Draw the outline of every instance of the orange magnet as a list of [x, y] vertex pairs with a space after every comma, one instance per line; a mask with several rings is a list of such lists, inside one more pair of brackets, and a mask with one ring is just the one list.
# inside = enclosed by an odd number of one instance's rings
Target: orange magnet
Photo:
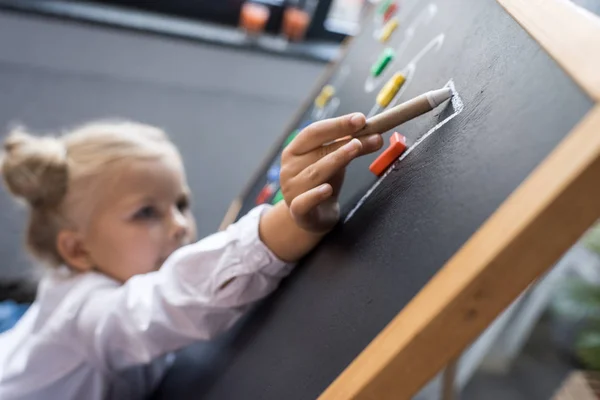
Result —
[[406, 149], [406, 138], [402, 135], [397, 132], [394, 132], [390, 139], [390, 144], [388, 148], [371, 164], [369, 168], [371, 172], [377, 176], [382, 175], [385, 170], [396, 160], [397, 160]]

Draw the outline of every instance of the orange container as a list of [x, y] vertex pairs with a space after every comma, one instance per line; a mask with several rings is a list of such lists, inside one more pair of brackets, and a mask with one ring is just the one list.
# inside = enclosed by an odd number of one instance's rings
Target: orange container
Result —
[[248, 32], [251, 33], [260, 33], [264, 30], [270, 15], [270, 9], [265, 5], [247, 2], [242, 5], [240, 16], [240, 26]]
[[311, 18], [308, 12], [294, 7], [289, 7], [284, 10], [282, 33], [292, 41], [299, 41], [303, 39], [310, 22]]

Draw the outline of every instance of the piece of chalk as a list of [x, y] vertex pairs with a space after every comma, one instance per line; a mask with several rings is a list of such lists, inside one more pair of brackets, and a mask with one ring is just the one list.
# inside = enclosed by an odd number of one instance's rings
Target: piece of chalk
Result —
[[377, 104], [381, 107], [387, 107], [400, 89], [404, 83], [406, 78], [402, 73], [396, 72], [381, 89], [376, 98]]
[[382, 27], [381, 33], [379, 38], [380, 42], [384, 43], [388, 41], [394, 31], [398, 28], [399, 24], [399, 22], [397, 18], [392, 18], [394, 19], [389, 20], [383, 28]]
[[315, 99], [314, 103], [316, 107], [320, 108], [324, 108], [325, 106], [334, 95], [335, 93], [335, 88], [331, 85], [327, 85], [325, 86], [324, 86], [319, 94]]
[[[425, 93], [393, 107], [371, 117], [367, 120], [365, 126], [353, 135], [355, 137], [377, 133], [382, 133], [394, 128], [433, 109], [440, 104], [453, 96], [452, 90], [446, 88], [440, 89]], [[377, 103], [380, 105], [387, 105], [396, 94], [388, 88], [384, 87], [378, 96]], [[389, 81], [386, 85], [391, 85]]]
[[381, 54], [378, 59], [371, 68], [371, 72], [372, 76], [376, 77], [380, 75], [389, 63], [391, 62], [394, 57], [394, 50], [390, 48], [386, 48]]
[[384, 151], [381, 154], [369, 167], [370, 171], [377, 176], [382, 175], [389, 166], [398, 159], [407, 148], [406, 143], [406, 138], [402, 135], [397, 132], [394, 132], [390, 139], [390, 144], [388, 148]]
[[440, 89], [431, 91], [426, 93], [427, 99], [432, 109], [436, 107], [453, 96], [452, 90], [448, 87]]

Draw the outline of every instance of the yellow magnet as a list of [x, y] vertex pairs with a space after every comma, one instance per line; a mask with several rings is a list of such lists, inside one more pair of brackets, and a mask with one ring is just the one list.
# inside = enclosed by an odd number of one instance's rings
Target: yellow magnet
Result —
[[315, 98], [314, 103], [316, 107], [321, 108], [325, 107], [325, 106], [334, 95], [335, 93], [335, 88], [331, 85], [327, 85], [322, 88], [322, 89], [319, 95]]
[[379, 106], [383, 107], [387, 107], [392, 100], [405, 82], [405, 77], [401, 72], [396, 72], [386, 83], [380, 91], [377, 96], [376, 101]]
[[398, 28], [399, 24], [399, 22], [397, 18], [393, 18], [387, 22], [382, 29], [379, 39], [382, 43], [386, 42], [390, 37], [393, 32]]

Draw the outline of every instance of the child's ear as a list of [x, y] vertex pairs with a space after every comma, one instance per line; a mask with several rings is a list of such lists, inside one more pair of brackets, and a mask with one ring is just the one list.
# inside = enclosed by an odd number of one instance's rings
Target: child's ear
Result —
[[57, 237], [57, 248], [59, 253], [67, 265], [81, 272], [85, 272], [90, 270], [94, 267], [90, 256], [85, 246], [81, 236], [78, 232], [71, 230], [61, 230]]

